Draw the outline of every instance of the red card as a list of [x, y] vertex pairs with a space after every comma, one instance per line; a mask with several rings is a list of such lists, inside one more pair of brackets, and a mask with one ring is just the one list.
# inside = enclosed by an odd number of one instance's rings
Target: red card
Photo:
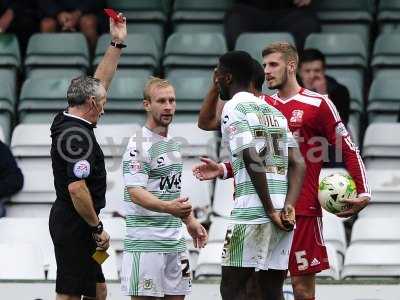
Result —
[[123, 21], [122, 19], [114, 9], [110, 8], [106, 8], [105, 10], [104, 8], [104, 12], [111, 18], [116, 22], [118, 23], [122, 23]]

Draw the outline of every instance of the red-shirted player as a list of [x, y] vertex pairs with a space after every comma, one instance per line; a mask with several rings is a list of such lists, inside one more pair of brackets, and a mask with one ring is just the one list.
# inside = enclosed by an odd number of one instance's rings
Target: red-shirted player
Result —
[[[329, 268], [328, 258], [322, 235], [321, 208], [317, 197], [319, 176], [328, 142], [341, 150], [346, 168], [356, 182], [358, 198], [346, 201], [351, 205], [349, 209], [336, 215], [343, 217], [348, 217], [357, 213], [368, 204], [371, 196], [366, 177], [365, 170], [359, 151], [352, 141], [333, 103], [325, 96], [302, 88], [297, 82], [296, 75], [298, 60], [297, 50], [288, 43], [274, 43], [265, 48], [262, 54], [263, 58], [264, 71], [267, 84], [270, 89], [277, 89], [277, 93], [271, 97], [262, 95], [265, 101], [280, 110], [287, 118], [290, 129], [298, 140], [301, 152], [306, 162], [306, 172], [301, 193], [296, 205], [296, 227], [289, 260], [289, 269], [291, 276], [293, 289], [296, 300], [315, 300], [315, 274]], [[212, 86], [204, 101], [199, 117], [199, 127], [206, 130], [216, 130], [218, 126], [219, 112], [221, 105], [216, 87]], [[220, 176], [231, 177], [230, 163], [219, 164], [207, 159], [202, 159], [203, 163], [193, 168], [194, 174], [202, 181]]]

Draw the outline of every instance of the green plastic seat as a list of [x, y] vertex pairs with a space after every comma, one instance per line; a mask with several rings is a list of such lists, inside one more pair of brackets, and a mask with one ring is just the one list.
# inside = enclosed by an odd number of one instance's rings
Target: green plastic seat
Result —
[[0, 102], [5, 102], [9, 104], [13, 107], [15, 104], [16, 100], [14, 91], [12, 90], [12, 86], [5, 80], [3, 81], [1, 77], [1, 72], [0, 74]]
[[380, 76], [374, 79], [371, 86], [368, 98], [368, 102], [367, 109], [368, 114], [369, 122], [396, 121], [398, 113], [400, 109], [400, 100], [398, 96], [400, 92], [400, 78], [396, 77], [393, 78]]
[[336, 33], [315, 33], [308, 36], [305, 43], [305, 48], [315, 48], [321, 51], [326, 57], [327, 67], [351, 67], [366, 68], [367, 64], [367, 49], [360, 36], [356, 34]]
[[153, 38], [156, 43], [158, 50], [161, 52], [163, 48], [164, 42], [164, 28], [161, 24], [155, 23], [128, 23], [127, 26], [127, 30], [130, 34], [133, 33], [146, 34], [150, 34]]
[[123, 12], [128, 22], [140, 22], [144, 21], [159, 22], [163, 23], [167, 21], [167, 17], [170, 6], [170, 1], [166, 0], [107, 0], [109, 7], [113, 7], [115, 10]]
[[[125, 42], [127, 47], [123, 49], [122, 55], [119, 61], [118, 66], [122, 68], [128, 67], [131, 68], [141, 68], [150, 69], [152, 72], [158, 65], [160, 55], [160, 51], [157, 47], [156, 43], [152, 36], [148, 34], [143, 34], [133, 33], [128, 35]], [[94, 60], [92, 65], [97, 66], [103, 57], [105, 52], [109, 46], [111, 38], [109, 34], [103, 34], [99, 39], [96, 47]]]
[[328, 22], [360, 22], [369, 23], [373, 20], [374, 4], [374, 0], [333, 0], [319, 0], [315, 1], [318, 17], [323, 23]]
[[143, 90], [148, 78], [143, 77], [117, 77], [113, 79], [109, 90], [107, 99], [108, 99], [105, 110], [108, 112], [115, 112], [138, 111], [143, 111]]
[[183, 23], [174, 24], [174, 32], [195, 33], [218, 33], [223, 34], [224, 32], [223, 24], [217, 23], [196, 23], [187, 22]]
[[200, 68], [214, 68], [218, 63], [218, 58], [227, 51], [227, 48], [224, 36], [222, 34], [208, 33], [174, 33], [167, 40], [164, 56], [163, 64], [164, 68], [169, 69], [176, 67], [191, 68], [189, 67]]
[[253, 58], [257, 60], [261, 63], [262, 61], [262, 52], [265, 47], [270, 44], [274, 42], [287, 42], [293, 45], [295, 44], [293, 36], [289, 33], [284, 32], [280, 33], [244, 33], [239, 36], [236, 42], [235, 50], [242, 50], [248, 52]]
[[4, 109], [3, 111], [2, 106], [3, 106], [0, 102], [0, 126], [2, 130], [4, 140], [3, 138], [2, 140], [3, 142], [9, 145], [10, 144], [11, 128], [13, 120], [13, 116], [11, 112], [7, 109]]
[[12, 98], [11, 96], [12, 102], [13, 103], [15, 103], [16, 97], [16, 88], [17, 76], [16, 71], [15, 69], [5, 68], [0, 68], [0, 82], [4, 83], [5, 84], [9, 86], [6, 89], [8, 94], [8, 90], [11, 90]]
[[71, 68], [35, 68], [29, 72], [29, 78], [47, 78], [51, 79], [60, 78], [65, 78], [72, 79], [86, 74], [83, 70], [79, 69]]
[[64, 109], [67, 105], [66, 94], [71, 80], [66, 78], [55, 79], [39, 78], [32, 78], [25, 81], [22, 86], [18, 111], [20, 116], [29, 111], [44, 112], [53, 112]]
[[179, 112], [187, 111], [185, 112], [199, 112], [201, 105], [211, 83], [211, 76], [195, 77], [181, 77], [175, 76], [173, 77], [167, 77], [167, 78], [175, 88], [177, 105], [176, 109]]
[[400, 67], [400, 38], [399, 34], [395, 33], [385, 33], [379, 35], [375, 43], [373, 51], [373, 55], [371, 65], [374, 71], [374, 76], [379, 71], [385, 69], [391, 69]]
[[232, 0], [203, 0], [199, 1], [185, 0], [175, 0], [171, 19], [173, 23], [183, 22], [187, 21], [192, 22], [222, 22], [223, 21], [226, 10], [230, 8], [233, 2]]
[[364, 75], [356, 68], [327, 68], [326, 71], [327, 75], [329, 75], [333, 77], [337, 80], [341, 78], [350, 79], [358, 86], [360, 87], [362, 92], [364, 89], [364, 79], [362, 75]]
[[395, 31], [399, 27], [400, 15], [400, 2], [396, 0], [380, 0], [378, 6], [377, 20], [381, 32], [390, 32]]
[[322, 32], [325, 33], [353, 33], [358, 34], [361, 38], [363, 42], [367, 47], [368, 50], [371, 42], [370, 39], [370, 26], [365, 24], [353, 24], [341, 23], [339, 24], [322, 24]]
[[139, 112], [134, 112], [130, 111], [126, 112], [109, 112], [107, 109], [107, 105], [105, 109], [105, 114], [100, 118], [99, 123], [100, 124], [127, 124], [132, 123], [144, 125], [144, 124], [146, 120], [146, 114], [143, 108], [143, 111]]
[[7, 67], [20, 68], [21, 64], [21, 58], [19, 44], [17, 39], [15, 35], [11, 34], [0, 34], [0, 67]]
[[89, 52], [87, 42], [85, 36], [81, 33], [36, 33], [29, 40], [25, 62], [26, 73], [35, 68], [75, 68], [83, 70], [86, 72], [89, 66]]

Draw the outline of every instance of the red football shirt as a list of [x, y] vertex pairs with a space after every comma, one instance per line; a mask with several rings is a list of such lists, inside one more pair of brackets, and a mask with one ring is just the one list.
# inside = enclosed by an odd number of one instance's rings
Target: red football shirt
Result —
[[[318, 189], [320, 172], [323, 164], [324, 154], [328, 144], [335, 145], [341, 154], [347, 170], [354, 180], [356, 184], [358, 196], [370, 195], [370, 190], [368, 186], [365, 169], [359, 150], [352, 141], [350, 136], [341, 120], [339, 115], [333, 103], [325, 96], [303, 88], [294, 96], [285, 100], [280, 99], [278, 94], [270, 96], [266, 95], [263, 96], [264, 100], [269, 104], [277, 108], [287, 118], [289, 127], [299, 144], [300, 150], [306, 162], [306, 173], [304, 179], [303, 186], [296, 204], [296, 215], [313, 216], [321, 216], [322, 212], [318, 199]], [[229, 178], [231, 168], [226, 164]]]

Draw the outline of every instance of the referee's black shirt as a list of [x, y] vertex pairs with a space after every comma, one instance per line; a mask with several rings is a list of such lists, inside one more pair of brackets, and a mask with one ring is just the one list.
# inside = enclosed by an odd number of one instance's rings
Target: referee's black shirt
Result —
[[67, 208], [67, 212], [69, 207], [72, 214], [76, 214], [68, 189], [68, 185], [73, 182], [85, 179], [87, 185], [91, 195], [97, 215], [105, 205], [106, 181], [106, 173], [103, 153], [99, 145], [96, 140], [93, 130], [94, 126], [83, 119], [72, 116], [65, 112], [60, 112], [56, 116], [51, 127], [51, 135], [52, 141], [51, 152], [52, 166], [57, 199], [53, 206], [61, 206]]

